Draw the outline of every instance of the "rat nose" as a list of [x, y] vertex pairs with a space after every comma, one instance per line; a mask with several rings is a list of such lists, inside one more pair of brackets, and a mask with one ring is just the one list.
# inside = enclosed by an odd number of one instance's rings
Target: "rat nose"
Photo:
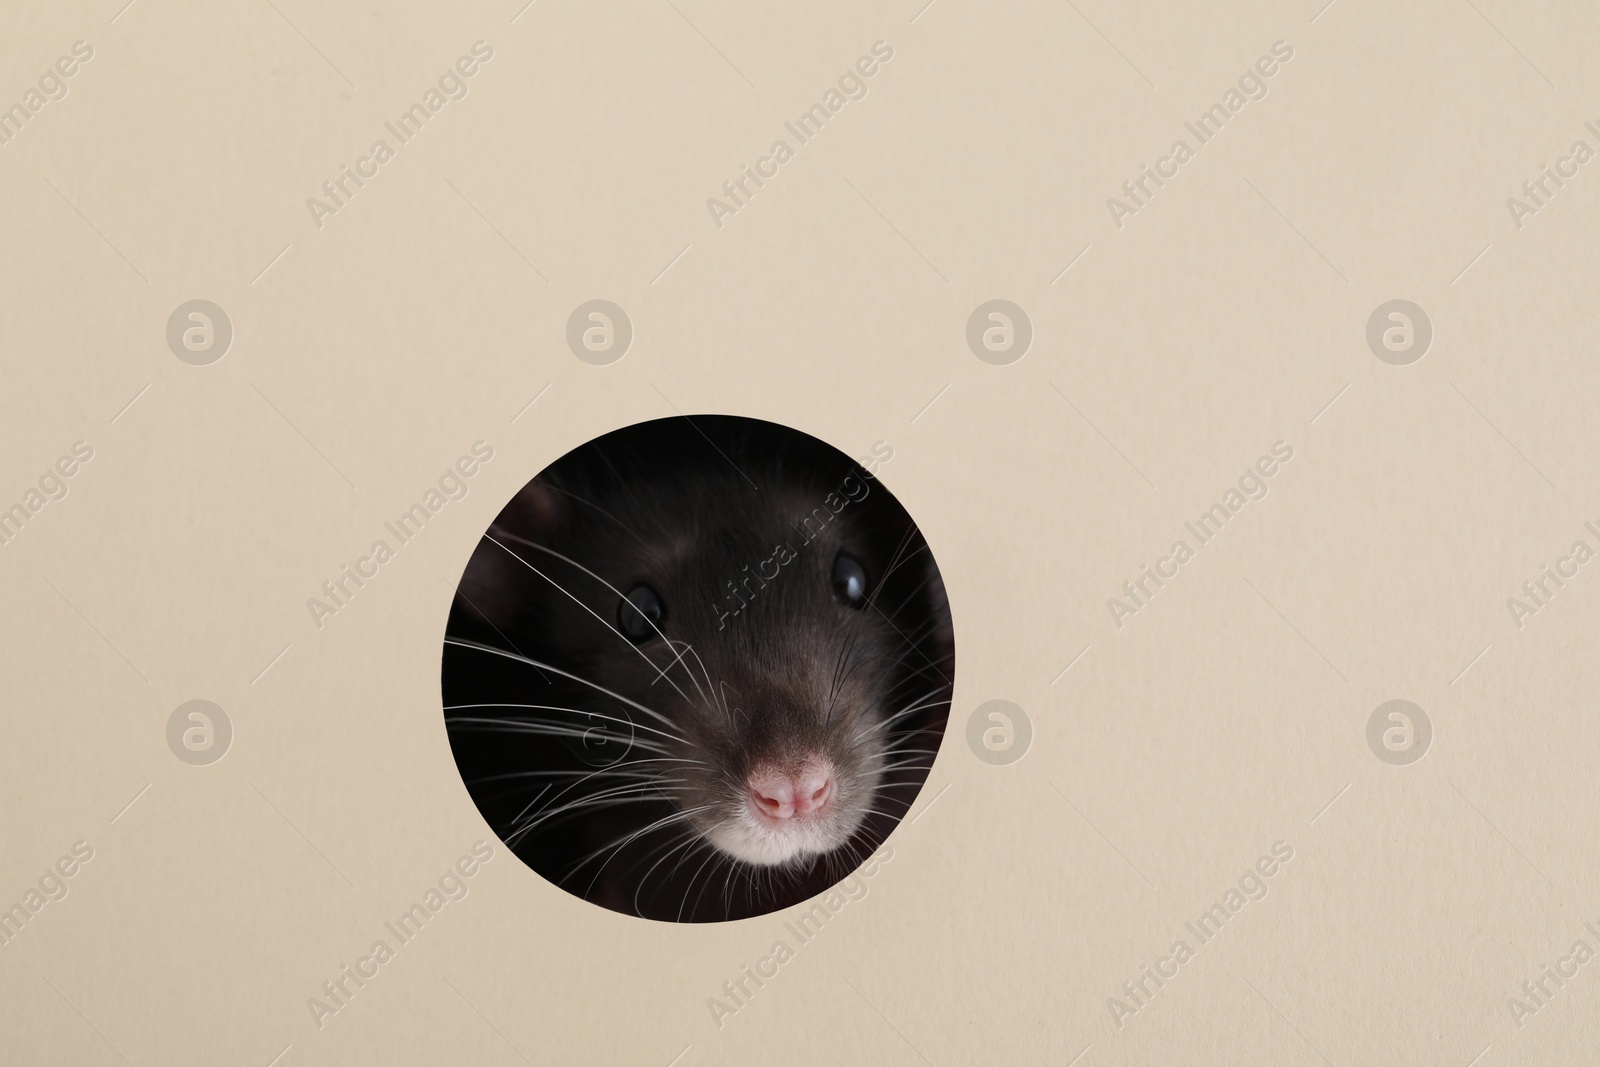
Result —
[[771, 772], [754, 777], [749, 786], [751, 800], [755, 810], [770, 818], [785, 819], [814, 812], [823, 807], [830, 798], [834, 788], [834, 780], [830, 769], [814, 768], [795, 774]]

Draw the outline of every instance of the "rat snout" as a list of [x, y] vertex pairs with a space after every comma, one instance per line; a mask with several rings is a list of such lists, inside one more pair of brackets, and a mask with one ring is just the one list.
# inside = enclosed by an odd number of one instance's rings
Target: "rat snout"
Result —
[[801, 856], [824, 853], [846, 844], [865, 814], [860, 792], [875, 785], [815, 750], [794, 756], [759, 761], [744, 777], [742, 788], [731, 809], [704, 832], [709, 840], [730, 857], [764, 867], [789, 863]]
[[832, 767], [824, 763], [814, 763], [792, 772], [768, 769], [752, 775], [748, 783], [749, 803], [756, 814], [770, 820], [785, 820], [820, 812], [827, 806], [835, 791], [835, 777]]

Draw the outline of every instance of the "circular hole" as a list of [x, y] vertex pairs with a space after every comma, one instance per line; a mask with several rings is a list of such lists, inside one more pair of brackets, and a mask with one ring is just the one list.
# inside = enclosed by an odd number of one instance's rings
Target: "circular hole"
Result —
[[442, 672], [444, 715], [455, 760], [473, 801], [504, 843], [541, 876], [575, 895], [616, 911], [664, 921], [718, 922], [772, 912], [826, 891], [878, 848], [913, 804], [944, 733], [954, 673], [953, 631], [942, 580], [922, 533], [877, 477], [894, 450], [883, 441], [859, 461], [800, 431], [743, 417], [676, 417], [624, 427], [572, 450], [530, 480], [499, 513], [467, 562], [447, 623]]

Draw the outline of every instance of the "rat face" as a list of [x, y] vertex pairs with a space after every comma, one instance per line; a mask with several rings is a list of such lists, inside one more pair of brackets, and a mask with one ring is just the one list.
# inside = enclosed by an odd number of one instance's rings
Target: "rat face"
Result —
[[[877, 667], [892, 658], [900, 641], [873, 596], [872, 579], [885, 569], [866, 540], [814, 517], [809, 530], [738, 513], [722, 519], [701, 514], [690, 531], [655, 539], [641, 555], [626, 529], [592, 530], [588, 553], [620, 581], [590, 581], [592, 594], [571, 605], [572, 651], [640, 714], [635, 720], [674, 763], [663, 785], [690, 823], [725, 854], [749, 863], [771, 866], [845, 845], [870, 809], [886, 762], [884, 730], [894, 678]], [[572, 613], [590, 608], [596, 620], [586, 627]], [[853, 474], [844, 480], [859, 494], [868, 486]], [[541, 570], [567, 569], [553, 555]]]
[[864, 855], [908, 806], [931, 761], [932, 745], [907, 727], [943, 713], [948, 697], [947, 612], [927, 548], [907, 515], [864, 471], [823, 447], [775, 463], [724, 431], [717, 454], [695, 439], [615, 443], [580, 462], [568, 456], [527, 486], [495, 522], [467, 568], [460, 599], [494, 627], [497, 640], [461, 643], [527, 664], [508, 707], [542, 711], [516, 726], [568, 751], [587, 745], [604, 756], [582, 772], [557, 768], [528, 782], [546, 790], [499, 828], [507, 843], [532, 845], [549, 823], [595, 812], [639, 812], [618, 849], [659, 836], [661, 849], [641, 877], [671, 877], [683, 863], [805, 872], [819, 857]]

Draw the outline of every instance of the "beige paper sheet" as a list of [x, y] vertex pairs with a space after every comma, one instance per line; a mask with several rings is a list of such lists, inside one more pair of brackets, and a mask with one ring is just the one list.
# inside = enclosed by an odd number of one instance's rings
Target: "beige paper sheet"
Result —
[[[715, 4], [703, 0], [361, 5], [285, 0], [12, 5], [0, 18], [0, 290], [0, 598], [5, 603], [0, 808], [0, 954], [0, 1060], [8, 1064], [1076, 1064], [1572, 1064], [1592, 1062], [1600, 998], [1594, 633], [1600, 613], [1593, 295], [1600, 196], [1600, 10], [1499, 0], [1131, 5], [1106, 2]], [[796, 938], [790, 912], [707, 927], [649, 923], [590, 906], [543, 881], [494, 840], [456, 773], [439, 710], [440, 643], [453, 584], [502, 502], [552, 458], [611, 427], [680, 412], [731, 412], [790, 424], [855, 455], [888, 441], [883, 480], [921, 523], [949, 585], [959, 658], [950, 726], [927, 786], [858, 898]], [[478, 441], [494, 458], [335, 613], [306, 606]], [[492, 855], [410, 940], [387, 929], [482, 840]]]

